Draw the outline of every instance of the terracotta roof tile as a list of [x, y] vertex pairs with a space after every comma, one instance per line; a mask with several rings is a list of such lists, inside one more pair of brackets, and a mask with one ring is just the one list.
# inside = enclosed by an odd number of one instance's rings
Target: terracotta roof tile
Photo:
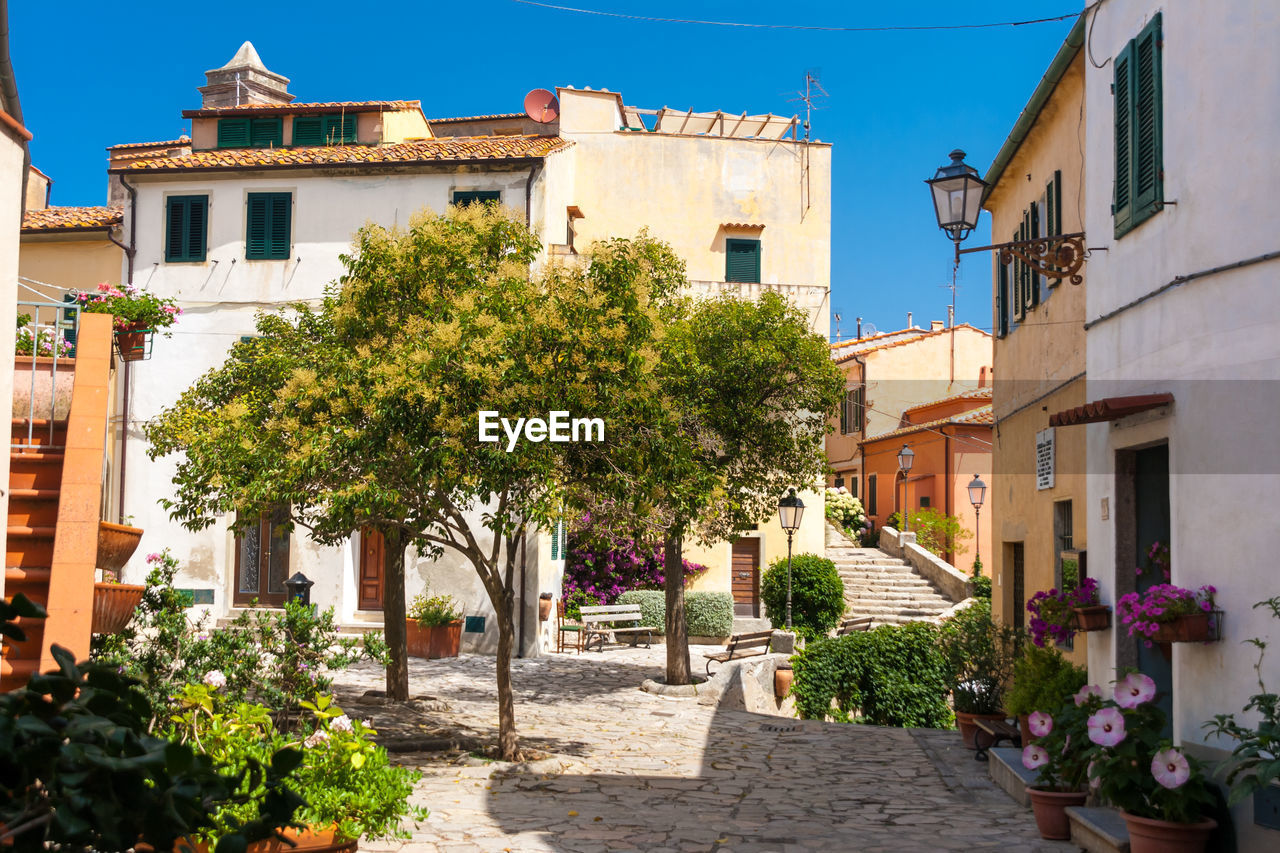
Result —
[[[913, 329], [887, 333], [857, 340], [865, 344], [875, 341], [879, 338], [883, 338], [910, 335], [893, 340], [885, 340], [866, 346], [854, 346], [854, 342], [843, 342], [831, 345], [833, 358], [838, 362], [842, 362], [856, 355], [861, 355], [910, 343], [927, 338], [944, 334], [950, 330], [946, 327], [934, 330]], [[990, 334], [967, 323], [960, 323], [951, 328], [960, 329], [969, 329], [990, 337]]]
[[30, 210], [25, 213], [21, 231], [27, 233], [37, 233], [41, 232], [103, 229], [118, 225], [123, 221], [123, 209], [112, 207], [91, 207], [53, 207], [37, 210]]
[[508, 113], [506, 114], [495, 114], [428, 119], [428, 123], [458, 123], [502, 119], [528, 118], [525, 113]]
[[118, 144], [108, 147], [108, 151], [116, 151], [138, 149], [147, 149], [169, 147], [178, 147], [184, 145], [189, 145], [191, 141], [190, 137], [184, 135], [174, 140]]
[[963, 392], [939, 399], [914, 405], [904, 411], [911, 412], [954, 401], [976, 399], [992, 400], [993, 390], [989, 387], [967, 390]]
[[222, 149], [199, 151], [176, 157], [140, 158], [113, 168], [111, 172], [143, 170], [187, 171], [292, 167], [332, 167], [380, 164], [540, 158], [568, 147], [573, 143], [558, 137], [522, 135], [495, 137], [453, 137], [421, 140], [378, 146], [356, 145], [252, 149]]
[[858, 443], [863, 445], [887, 439], [938, 428], [947, 425], [994, 425], [995, 419], [992, 406], [989, 404], [964, 413], [954, 415], [923, 423], [904, 426], [891, 431], [867, 438]]
[[233, 106], [184, 110], [182, 116], [186, 118], [201, 117], [231, 116], [268, 111], [287, 113], [321, 112], [339, 110], [350, 112], [374, 112], [388, 110], [398, 110], [421, 109], [421, 102], [417, 100], [405, 101], [316, 102], [283, 104], [267, 103], [255, 103]]

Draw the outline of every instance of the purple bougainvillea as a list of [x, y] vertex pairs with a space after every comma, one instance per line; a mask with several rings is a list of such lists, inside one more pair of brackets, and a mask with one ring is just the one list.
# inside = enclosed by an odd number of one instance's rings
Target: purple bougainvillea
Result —
[[1098, 583], [1094, 578], [1087, 578], [1073, 590], [1061, 592], [1055, 588], [1047, 591], [1039, 591], [1027, 602], [1026, 609], [1033, 615], [1028, 625], [1034, 644], [1043, 648], [1048, 638], [1060, 644], [1069, 641], [1076, 633], [1072, 620], [1072, 608], [1099, 604]]
[[[563, 595], [567, 605], [574, 609], [583, 604], [613, 604], [623, 592], [636, 589], [662, 589], [665, 583], [664, 556], [661, 550], [641, 548], [632, 540], [614, 539], [607, 545], [593, 545], [573, 536], [567, 556], [563, 587]], [[705, 571], [707, 567], [684, 560], [683, 569], [686, 580]]]

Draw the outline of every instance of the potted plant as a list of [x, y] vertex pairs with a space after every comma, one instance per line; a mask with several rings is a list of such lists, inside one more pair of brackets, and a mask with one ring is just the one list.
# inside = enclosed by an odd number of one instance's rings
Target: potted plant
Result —
[[1085, 751], [1080, 748], [1087, 738], [1089, 716], [1101, 705], [1101, 691], [1095, 687], [1085, 688], [1083, 683], [1077, 693], [1055, 707], [1053, 713], [1037, 710], [1030, 713], [1029, 726], [1037, 741], [1024, 746], [1022, 760], [1024, 767], [1039, 770], [1034, 784], [1027, 787], [1038, 829], [1044, 839], [1070, 839], [1070, 824], [1065, 811], [1066, 807], [1083, 806], [1089, 794], [1086, 786], [1089, 766]]
[[[216, 670], [206, 674], [202, 683], [186, 685], [179, 699], [180, 711], [173, 716], [175, 738], [200, 744], [220, 770], [238, 772], [243, 764], [258, 762], [282, 749], [299, 750], [301, 759], [287, 781], [304, 802], [294, 813], [295, 828], [283, 831], [284, 840], [275, 839], [248, 846], [249, 853], [288, 851], [319, 853], [353, 853], [360, 839], [407, 839], [411, 835], [400, 826], [406, 817], [419, 821], [426, 818], [426, 811], [406, 803], [420, 774], [412, 769], [392, 765], [385, 750], [371, 740], [375, 732], [368, 723], [351, 719], [325, 695], [298, 703], [311, 713], [297, 731], [286, 733], [276, 729], [269, 708], [246, 702], [233, 703], [219, 695], [226, 678]], [[246, 801], [218, 808], [212, 815], [212, 827], [191, 836], [191, 841], [211, 846], [226, 832], [257, 817], [258, 803], [250, 789]]]
[[[1227, 770], [1225, 781], [1229, 787], [1228, 803], [1233, 806], [1251, 794], [1255, 797], [1254, 815], [1260, 814], [1260, 799], [1267, 785], [1277, 785], [1280, 778], [1280, 694], [1268, 691], [1262, 676], [1262, 664], [1267, 643], [1257, 637], [1246, 640], [1260, 650], [1255, 666], [1260, 693], [1252, 695], [1242, 711], [1256, 715], [1259, 719], [1256, 728], [1238, 723], [1234, 714], [1217, 715], [1214, 719], [1203, 724], [1212, 734], [1225, 737], [1235, 742], [1230, 758], [1223, 762], [1218, 770]], [[1268, 607], [1275, 618], [1280, 619], [1280, 595], [1254, 604], [1254, 608]]]
[[458, 656], [462, 629], [461, 612], [450, 595], [430, 596], [424, 593], [415, 598], [407, 612], [407, 630], [410, 656], [432, 659]]
[[1087, 670], [1070, 663], [1058, 649], [1031, 645], [1024, 648], [1013, 669], [1013, 683], [1006, 696], [1005, 709], [1009, 714], [1018, 718], [1024, 747], [1032, 743], [1033, 735], [1028, 724], [1028, 717], [1035, 711], [1051, 712], [1066, 705], [1087, 681]]
[[990, 602], [979, 599], [944, 622], [940, 629], [940, 645], [947, 664], [957, 724], [966, 748], [975, 749], [976, 719], [1005, 719], [1006, 715], [1003, 705], [1004, 693], [1012, 675], [1013, 666], [1021, 646], [1021, 632], [1010, 626], [995, 624], [991, 617]]
[[1117, 616], [1130, 637], [1139, 635], [1149, 647], [1155, 643], [1188, 642], [1203, 642], [1215, 639], [1214, 599], [1216, 588], [1208, 584], [1194, 591], [1166, 583], [1152, 586], [1143, 592], [1128, 593], [1120, 598], [1116, 606]]
[[96, 292], [78, 292], [75, 299], [81, 310], [87, 313], [113, 314], [116, 341], [121, 359], [125, 361], [141, 360], [149, 356], [148, 339], [157, 330], [166, 329], [175, 323], [182, 310], [173, 299], [163, 298], [130, 284], [121, 289], [104, 282], [98, 285]]
[[1203, 814], [1214, 802], [1199, 763], [1165, 738], [1166, 715], [1153, 701], [1157, 690], [1152, 678], [1133, 671], [1115, 683], [1112, 699], [1091, 698], [1087, 723], [1088, 747], [1083, 758], [1088, 762], [1089, 777], [1101, 797], [1120, 809], [1129, 832], [1131, 853], [1167, 853], [1171, 851], [1202, 852], [1217, 822]]
[[1053, 589], [1037, 592], [1026, 604], [1027, 611], [1032, 614], [1029, 626], [1032, 641], [1036, 646], [1044, 647], [1049, 639], [1060, 644], [1069, 642], [1077, 631], [1092, 631], [1106, 629], [1110, 624], [1110, 611], [1108, 607], [1100, 603], [1097, 580], [1087, 578], [1078, 585], [1064, 585], [1064, 590]]

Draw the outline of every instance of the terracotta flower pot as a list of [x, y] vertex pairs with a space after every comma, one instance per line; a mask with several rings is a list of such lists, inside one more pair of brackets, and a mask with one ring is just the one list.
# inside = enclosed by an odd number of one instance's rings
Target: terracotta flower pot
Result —
[[794, 678], [794, 672], [791, 668], [784, 669], [780, 668], [775, 670], [774, 679], [775, 695], [780, 699], [785, 698], [789, 692], [792, 686]]
[[1180, 616], [1170, 622], [1161, 624], [1155, 634], [1150, 638], [1155, 642], [1161, 643], [1184, 642], [1205, 642], [1211, 638], [1210, 624], [1211, 614], [1202, 612]]
[[539, 608], [538, 613], [540, 622], [545, 621], [549, 618], [552, 608], [552, 599], [549, 595], [545, 597], [540, 596], [539, 601]]
[[91, 632], [95, 634], [119, 634], [128, 624], [141, 600], [146, 589], [143, 585], [104, 583], [94, 583], [94, 591]]
[[977, 720], [1006, 720], [1006, 715], [1002, 713], [990, 714], [973, 714], [965, 712], [956, 711], [955, 714], [958, 728], [962, 738], [963, 745], [969, 749], [978, 749], [974, 739], [979, 733], [976, 723]]
[[[287, 828], [281, 829], [281, 834], [292, 842], [292, 845], [277, 838], [253, 842], [247, 846], [246, 853], [291, 853], [291, 851], [305, 851], [305, 853], [354, 853], [358, 848], [358, 840], [342, 840], [337, 837], [337, 825], [331, 825], [325, 828], [320, 828], [309, 826], [302, 829]], [[183, 839], [176, 843], [174, 849], [178, 853], [211, 853], [211, 844]], [[135, 846], [136, 853], [154, 853], [154, 849], [143, 841]]]
[[1177, 823], [1140, 817], [1121, 811], [1129, 833], [1130, 853], [1202, 853], [1212, 832], [1217, 826], [1216, 820], [1207, 818], [1197, 823]]
[[425, 659], [429, 657], [429, 629], [422, 627], [415, 619], [406, 619], [407, 654], [411, 657], [421, 658]]
[[145, 324], [135, 323], [115, 332], [115, 338], [121, 361], [136, 361], [146, 359], [149, 354], [148, 339], [153, 332]]
[[1043, 838], [1057, 840], [1070, 840], [1070, 822], [1064, 810], [1068, 807], [1084, 805], [1088, 797], [1088, 792], [1058, 792], [1028, 785], [1026, 789], [1030, 799], [1038, 830]]
[[1083, 607], [1076, 607], [1072, 608], [1074, 616], [1073, 618], [1075, 630], [1082, 632], [1088, 632], [1105, 630], [1111, 626], [1111, 612], [1109, 606], [1100, 604]]
[[428, 659], [435, 659], [457, 657], [459, 653], [462, 620], [457, 620], [446, 625], [434, 626], [427, 629], [429, 635], [428, 646]]
[[139, 528], [99, 521], [97, 553], [95, 562], [97, 568], [113, 572], [119, 572], [137, 549], [144, 530]]

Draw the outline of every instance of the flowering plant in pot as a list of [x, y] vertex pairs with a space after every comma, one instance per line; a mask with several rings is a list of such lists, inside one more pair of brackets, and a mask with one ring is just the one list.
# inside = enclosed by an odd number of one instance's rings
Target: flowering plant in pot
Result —
[[457, 656], [460, 644], [461, 622], [462, 612], [451, 595], [429, 596], [424, 592], [414, 599], [407, 611], [407, 627], [409, 650], [411, 656], [433, 659]]
[[[1114, 683], [1113, 698], [1097, 701], [1087, 720], [1088, 747], [1085, 751], [1090, 781], [1102, 798], [1121, 809], [1130, 833], [1131, 853], [1173, 850], [1202, 851], [1217, 822], [1202, 815], [1215, 804], [1200, 764], [1165, 738], [1166, 715], [1154, 702], [1157, 687], [1150, 677], [1133, 671]], [[1171, 841], [1182, 846], [1168, 846]]]
[[132, 329], [161, 330], [173, 325], [183, 312], [173, 299], [159, 297], [134, 285], [127, 284], [121, 289], [104, 282], [98, 285], [95, 292], [77, 292], [74, 299], [84, 313], [103, 313], [113, 315], [116, 332]]
[[1012, 626], [996, 624], [992, 621], [989, 601], [977, 600], [945, 621], [939, 629], [940, 648], [946, 661], [957, 722], [965, 747], [975, 749], [976, 719], [1005, 719], [1004, 698], [1022, 644], [1023, 634]]
[[1072, 698], [1087, 682], [1087, 671], [1067, 660], [1062, 653], [1053, 647], [1044, 648], [1028, 644], [1014, 666], [1012, 687], [1008, 690], [1005, 701], [1005, 711], [1018, 718], [1025, 746], [1030, 744], [1034, 736], [1029, 727], [1029, 716], [1036, 711], [1053, 712], [1070, 702]]
[[1047, 839], [1070, 839], [1069, 821], [1065, 813], [1067, 807], [1084, 805], [1089, 793], [1087, 789], [1089, 761], [1085, 751], [1080, 748], [1087, 738], [1089, 717], [1101, 706], [1101, 692], [1096, 687], [1082, 686], [1070, 699], [1050, 712], [1036, 710], [1029, 715], [1028, 726], [1036, 741], [1024, 747], [1022, 757], [1024, 767], [1039, 771], [1035, 783], [1027, 788], [1040, 834]]
[[1148, 647], [1157, 642], [1207, 641], [1216, 625], [1213, 616], [1216, 587], [1205, 585], [1194, 591], [1166, 583], [1153, 585], [1143, 592], [1128, 593], [1117, 601], [1116, 612], [1122, 626], [1127, 628], [1128, 636], [1140, 636]]
[[1091, 612], [1096, 608], [1105, 607], [1100, 603], [1097, 580], [1087, 577], [1083, 582], [1071, 589], [1039, 591], [1026, 603], [1026, 608], [1032, 615], [1029, 625], [1032, 643], [1043, 648], [1050, 639], [1059, 644], [1069, 642], [1081, 628], [1079, 610]]

